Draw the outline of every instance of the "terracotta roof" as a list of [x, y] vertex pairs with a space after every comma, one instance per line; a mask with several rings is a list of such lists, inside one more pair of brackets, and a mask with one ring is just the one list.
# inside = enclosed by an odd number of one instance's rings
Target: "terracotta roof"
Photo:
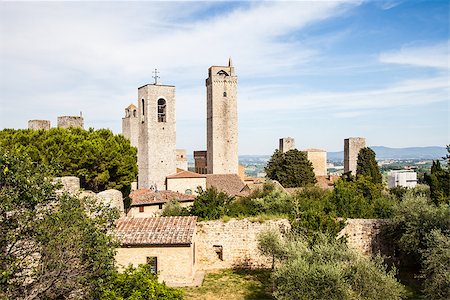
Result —
[[127, 217], [117, 220], [115, 232], [122, 244], [131, 246], [135, 245], [187, 245], [192, 243], [197, 217], [193, 216], [173, 216], [171, 217], [160, 217], [138, 218]]
[[134, 191], [130, 193], [131, 202], [131, 206], [146, 205], [165, 203], [171, 200], [177, 200], [181, 202], [189, 201], [193, 201], [196, 197], [193, 195], [187, 195], [172, 191], [164, 190], [156, 192], [152, 190], [148, 189], [140, 189]]
[[219, 191], [224, 192], [231, 196], [241, 196], [241, 192], [245, 186], [245, 184], [237, 174], [206, 174], [206, 188], [215, 187]]
[[177, 172], [177, 173], [166, 177], [167, 179], [182, 178], [205, 178], [206, 176], [204, 175], [189, 171], [183, 170], [179, 171], [181, 172]]
[[131, 104], [126, 108], [131, 109], [136, 109], [137, 107], [133, 104]]

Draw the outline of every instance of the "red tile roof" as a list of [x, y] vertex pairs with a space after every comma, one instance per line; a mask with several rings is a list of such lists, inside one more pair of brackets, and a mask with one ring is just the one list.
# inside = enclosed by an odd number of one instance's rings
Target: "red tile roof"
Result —
[[241, 196], [241, 192], [245, 186], [245, 184], [237, 174], [206, 174], [206, 188], [215, 187], [219, 191], [224, 192], [231, 196]]
[[206, 176], [204, 175], [189, 171], [183, 170], [181, 170], [175, 174], [167, 176], [167, 179], [186, 178], [205, 178]]
[[188, 245], [192, 243], [195, 230], [197, 217], [195, 216], [173, 216], [171, 217], [160, 217], [138, 218], [127, 217], [119, 219], [116, 223], [115, 233], [123, 245], [128, 246], [159, 245]]
[[158, 204], [163, 203], [169, 202], [171, 200], [177, 200], [181, 202], [193, 201], [196, 197], [193, 195], [187, 195], [172, 191], [164, 190], [156, 192], [152, 190], [148, 189], [141, 189], [133, 191], [130, 195], [131, 201], [131, 206], [146, 205]]

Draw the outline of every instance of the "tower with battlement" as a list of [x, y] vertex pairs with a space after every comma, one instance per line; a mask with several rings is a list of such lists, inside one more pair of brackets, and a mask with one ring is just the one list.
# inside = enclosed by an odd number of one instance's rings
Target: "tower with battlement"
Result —
[[228, 66], [211, 66], [208, 71], [208, 78], [206, 79], [207, 101], [207, 172], [210, 174], [238, 174], [238, 125], [237, 102], [237, 77], [230, 57]]
[[138, 168], [139, 172], [138, 179], [138, 189], [153, 188], [160, 190], [165, 190], [165, 178], [170, 175], [176, 173], [176, 125], [175, 102], [175, 86], [158, 84], [155, 79], [155, 84], [148, 84], [143, 86], [138, 89], [138, 125], [139, 129], [138, 136]]
[[139, 126], [139, 120], [138, 109], [134, 104], [130, 104], [126, 109], [125, 107], [125, 116], [122, 120], [122, 132], [123, 136], [129, 140], [130, 140], [131, 146], [138, 148]]
[[283, 153], [287, 152], [290, 150], [295, 149], [295, 142], [294, 138], [288, 137], [284, 137], [286, 138], [280, 138], [279, 141], [279, 151]]

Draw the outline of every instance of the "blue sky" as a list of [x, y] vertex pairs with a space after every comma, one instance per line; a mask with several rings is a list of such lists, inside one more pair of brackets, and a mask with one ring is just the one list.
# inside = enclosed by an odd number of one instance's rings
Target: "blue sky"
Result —
[[55, 126], [57, 115], [77, 115], [82, 110], [86, 126], [97, 128], [107, 127], [120, 134], [124, 108], [136, 100], [138, 87], [152, 82], [152, 69], [159, 68], [162, 83], [177, 86], [177, 147], [192, 151], [206, 148], [206, 90], [204, 83], [209, 66], [224, 64], [232, 57], [239, 80], [238, 100], [239, 116], [239, 154], [271, 154], [277, 146], [278, 138], [288, 136], [295, 137], [297, 148], [321, 148], [331, 152], [343, 150], [343, 139], [352, 136], [365, 136], [368, 144], [395, 147], [422, 146], [442, 146], [449, 143], [449, 1], [410, 1], [345, 1], [193, 2], [0, 2], [0, 128], [26, 128], [28, 119], [50, 119]]

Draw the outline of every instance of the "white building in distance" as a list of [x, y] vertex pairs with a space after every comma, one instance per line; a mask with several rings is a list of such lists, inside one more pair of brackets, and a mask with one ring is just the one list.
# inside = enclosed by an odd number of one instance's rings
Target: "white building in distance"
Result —
[[388, 172], [388, 188], [392, 188], [400, 186], [402, 187], [413, 188], [417, 185], [417, 173], [413, 171], [409, 170], [397, 170], [393, 171]]

